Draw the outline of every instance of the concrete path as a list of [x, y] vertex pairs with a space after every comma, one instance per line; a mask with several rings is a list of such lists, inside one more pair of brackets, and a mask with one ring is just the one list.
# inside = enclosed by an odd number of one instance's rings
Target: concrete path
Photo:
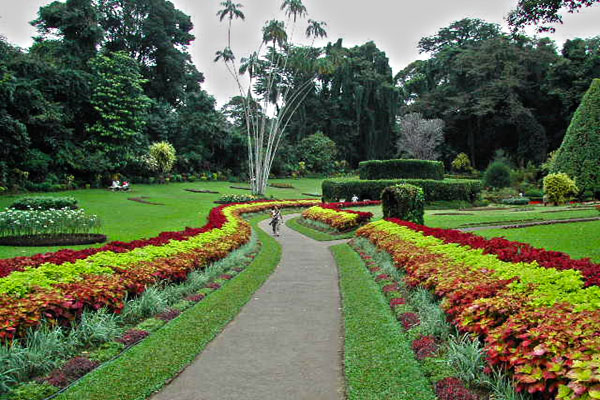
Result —
[[[276, 238], [282, 245], [282, 261], [272, 275], [236, 317], [177, 378], [151, 399], [156, 400], [220, 400], [233, 399], [256, 400], [285, 400], [298, 399], [315, 400], [344, 399], [344, 383], [342, 362], [343, 336], [337, 269], [328, 246], [347, 241], [317, 242], [282, 225], [281, 236]], [[260, 226], [269, 233], [268, 221], [264, 221]]]

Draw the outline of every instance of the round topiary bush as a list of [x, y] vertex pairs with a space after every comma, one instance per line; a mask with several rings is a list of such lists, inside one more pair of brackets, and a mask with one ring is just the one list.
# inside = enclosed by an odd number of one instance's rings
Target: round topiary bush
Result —
[[543, 181], [544, 198], [549, 202], [556, 204], [554, 205], [565, 203], [569, 198], [569, 197], [577, 194], [579, 190], [574, 181], [565, 173], [554, 173], [546, 176]]
[[485, 171], [483, 177], [483, 182], [485, 187], [490, 187], [495, 189], [502, 188], [510, 186], [511, 182], [511, 173], [510, 169], [507, 165], [500, 161], [495, 161], [491, 163]]
[[401, 184], [385, 188], [382, 192], [381, 198], [384, 218], [395, 218], [420, 224], [424, 224], [424, 210], [425, 198], [423, 190], [417, 186], [409, 184]]

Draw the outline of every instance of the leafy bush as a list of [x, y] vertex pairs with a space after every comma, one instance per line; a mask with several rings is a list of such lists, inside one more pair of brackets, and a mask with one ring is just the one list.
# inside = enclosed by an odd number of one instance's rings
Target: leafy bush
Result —
[[96, 362], [103, 363], [110, 360], [115, 357], [122, 352], [125, 347], [123, 343], [112, 341], [103, 344], [93, 351], [88, 354], [89, 359]]
[[221, 196], [218, 200], [219, 202], [224, 203], [238, 203], [258, 200], [260, 199], [259, 197], [254, 195], [248, 194], [228, 194]]
[[530, 200], [529, 198], [525, 197], [510, 197], [512, 198], [503, 199], [502, 202], [503, 204], [512, 205], [525, 205], [529, 204]]
[[500, 161], [493, 161], [488, 167], [485, 171], [483, 177], [483, 183], [485, 187], [502, 188], [510, 186], [511, 182], [511, 172], [509, 167], [504, 163]]
[[66, 209], [39, 211], [26, 211], [11, 209], [4, 212], [0, 212], [0, 236], [23, 236], [46, 235], [55, 235], [89, 233], [96, 231], [100, 226], [100, 220], [94, 215], [86, 215], [84, 210], [80, 209], [76, 210]]
[[396, 180], [360, 180], [338, 179], [329, 179], [322, 182], [322, 192], [325, 201], [335, 201], [342, 198], [349, 199], [355, 194], [361, 199], [365, 199], [380, 200], [382, 191], [387, 187], [399, 184], [411, 184], [422, 188], [427, 202], [440, 201], [464, 201], [472, 203], [478, 198], [481, 191], [481, 182], [476, 180], [420, 180], [416, 179]]
[[56, 387], [47, 383], [28, 382], [30, 383], [22, 384], [12, 390], [10, 394], [6, 398], [6, 400], [42, 400], [47, 398], [51, 396], [56, 393], [59, 389]]
[[73, 209], [77, 208], [77, 200], [72, 197], [23, 197], [12, 203], [9, 208], [20, 210], [44, 210], [69, 208]]
[[550, 174], [545, 177], [543, 181], [544, 195], [547, 201], [557, 204], [565, 203], [570, 197], [575, 195], [579, 191], [574, 181], [565, 173], [556, 173], [554, 174]]
[[381, 196], [382, 200], [382, 205], [384, 218], [397, 218], [413, 222], [420, 224], [424, 224], [424, 207], [425, 199], [423, 191], [420, 187], [408, 184], [399, 185], [388, 187], [384, 189]]
[[360, 179], [368, 180], [387, 179], [425, 179], [442, 180], [444, 177], [444, 166], [442, 162], [425, 160], [399, 159], [393, 160], [380, 160], [364, 161], [359, 164], [359, 171]]
[[562, 172], [574, 177], [580, 190], [591, 190], [597, 193], [600, 192], [600, 149], [600, 79], [593, 79], [589, 89], [583, 97], [579, 106], [575, 112], [551, 167], [551, 172], [557, 173]]
[[299, 160], [305, 162], [306, 169], [312, 172], [323, 173], [328, 173], [333, 171], [335, 160], [338, 154], [338, 150], [335, 142], [321, 132], [317, 132], [302, 139], [298, 144], [296, 149]]
[[457, 172], [470, 172], [473, 170], [469, 157], [464, 153], [459, 153], [454, 159], [451, 163], [452, 170], [456, 171]]

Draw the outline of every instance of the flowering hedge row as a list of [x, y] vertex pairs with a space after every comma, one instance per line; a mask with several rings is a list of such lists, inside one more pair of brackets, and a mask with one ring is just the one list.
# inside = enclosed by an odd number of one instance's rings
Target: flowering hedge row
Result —
[[[98, 309], [105, 307], [117, 313], [122, 309], [125, 296], [141, 294], [147, 286], [161, 280], [166, 280], [175, 282], [184, 280], [189, 272], [224, 257], [230, 252], [250, 240], [251, 227], [239, 216], [243, 213], [260, 212], [271, 208], [276, 205], [280, 207], [307, 207], [319, 203], [313, 200], [293, 200], [289, 201], [266, 201], [220, 206], [211, 210], [208, 224], [200, 229], [187, 229], [182, 232], [170, 232], [151, 239], [136, 242], [132, 250], [115, 252], [106, 250], [82, 258], [80, 253], [70, 260], [65, 256], [60, 264], [45, 263], [17, 269], [0, 279], [0, 339], [4, 340], [23, 335], [26, 329], [38, 325], [42, 319], [53, 320], [61, 324], [68, 324], [86, 308]], [[128, 248], [126, 243], [121, 249]]]
[[364, 202], [344, 203], [330, 203], [317, 205], [306, 210], [301, 214], [305, 218], [321, 222], [326, 224], [339, 231], [346, 231], [351, 230], [367, 222], [372, 218], [373, 214], [369, 212], [364, 212], [349, 210], [341, 210], [342, 207], [360, 206], [375, 205], [380, 204], [380, 201], [362, 201]]
[[405, 223], [390, 220], [372, 223], [359, 229], [357, 234], [366, 237], [379, 248], [390, 253], [397, 267], [406, 270], [408, 284], [424, 286], [444, 298], [442, 304], [451, 321], [462, 331], [476, 333], [485, 340], [488, 364], [505, 368], [513, 372], [519, 389], [549, 397], [555, 396], [560, 399], [591, 399], [600, 397], [599, 377], [600, 359], [600, 290], [598, 286], [586, 287], [579, 271], [541, 267], [535, 262], [506, 262], [491, 254], [484, 254], [483, 249], [474, 249], [454, 243], [446, 243], [442, 240], [408, 228]]
[[537, 262], [541, 267], [563, 270], [579, 270], [584, 278], [586, 286], [600, 285], [600, 264], [594, 263], [588, 258], [575, 260], [565, 253], [536, 248], [528, 244], [509, 240], [502, 238], [495, 238], [487, 239], [474, 234], [449, 229], [433, 228], [395, 219], [393, 222], [421, 232], [425, 235], [441, 239], [447, 243], [455, 243], [477, 249], [483, 249], [484, 254], [495, 254], [500, 260], [512, 262]]

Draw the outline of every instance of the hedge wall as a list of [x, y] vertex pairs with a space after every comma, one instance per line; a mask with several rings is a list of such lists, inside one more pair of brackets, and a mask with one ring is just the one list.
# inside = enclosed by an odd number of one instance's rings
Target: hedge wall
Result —
[[444, 166], [442, 162], [436, 161], [405, 159], [395, 159], [393, 160], [376, 160], [359, 162], [359, 171], [360, 179], [367, 180], [390, 179], [425, 179], [444, 180]]
[[425, 202], [440, 201], [464, 201], [473, 202], [478, 198], [482, 188], [480, 180], [453, 180], [447, 179], [442, 181], [436, 180], [412, 179], [390, 180], [362, 180], [340, 179], [329, 179], [322, 182], [322, 192], [324, 200], [328, 202], [335, 201], [338, 199], [350, 199], [355, 194], [361, 199], [379, 200], [382, 192], [384, 188], [398, 184], [406, 183], [421, 187], [425, 193]]

